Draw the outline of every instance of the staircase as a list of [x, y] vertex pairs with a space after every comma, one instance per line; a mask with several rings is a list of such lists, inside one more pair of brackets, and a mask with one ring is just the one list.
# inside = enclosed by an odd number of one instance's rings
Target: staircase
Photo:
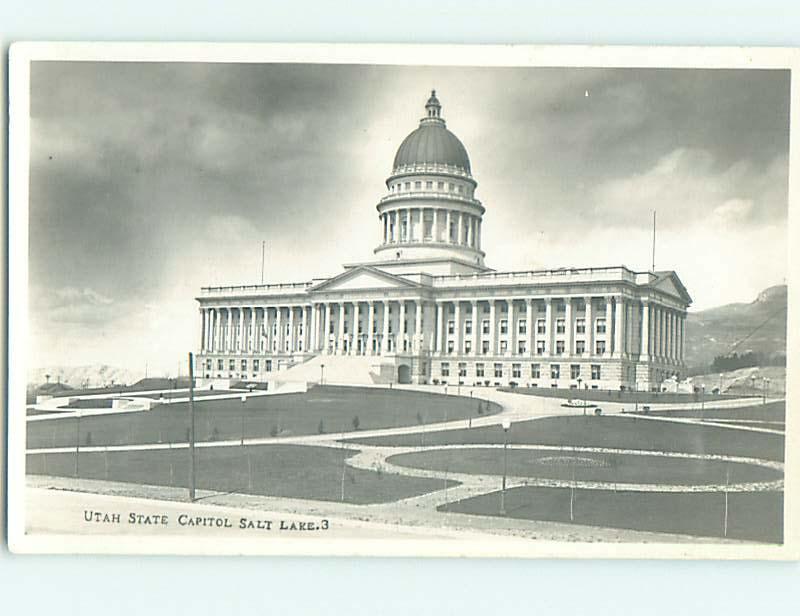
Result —
[[381, 370], [381, 356], [352, 356], [330, 355], [318, 355], [305, 362], [294, 366], [280, 373], [280, 381], [301, 381], [319, 383], [322, 371], [321, 365], [324, 365], [324, 384], [346, 384], [350, 385], [369, 384], [384, 381], [386, 369]]

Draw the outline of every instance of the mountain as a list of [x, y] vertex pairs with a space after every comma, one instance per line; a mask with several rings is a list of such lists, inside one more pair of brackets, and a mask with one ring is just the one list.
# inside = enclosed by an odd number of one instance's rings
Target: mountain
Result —
[[686, 361], [689, 372], [707, 371], [716, 356], [725, 355], [734, 351], [740, 355], [749, 351], [762, 355], [767, 361], [786, 356], [787, 310], [788, 291], [786, 284], [767, 288], [752, 303], [733, 303], [701, 311], [688, 313], [686, 324]]
[[80, 389], [110, 386], [111, 385], [133, 384], [144, 376], [143, 372], [116, 367], [104, 364], [97, 364], [84, 366], [52, 366], [31, 370], [28, 374], [28, 386], [35, 388], [47, 383], [61, 384]]

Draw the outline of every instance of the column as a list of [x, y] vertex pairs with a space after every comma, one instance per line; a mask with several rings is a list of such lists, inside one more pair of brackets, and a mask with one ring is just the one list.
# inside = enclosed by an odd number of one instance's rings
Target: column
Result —
[[551, 297], [545, 297], [545, 356], [551, 356], [553, 353], [553, 322], [552, 299]]
[[310, 322], [308, 331], [305, 334], [305, 338], [306, 344], [304, 345], [306, 352], [310, 352], [312, 353], [317, 351], [317, 340], [318, 334], [317, 330], [318, 324], [318, 317], [317, 312], [318, 308], [317, 304], [312, 302], [310, 309]]
[[435, 243], [439, 241], [440, 214], [440, 208], [433, 208], [433, 228], [432, 239]]
[[665, 357], [669, 364], [671, 363], [672, 355], [672, 315], [670, 309], [665, 309]]
[[318, 345], [324, 355], [327, 355], [329, 351], [329, 333], [331, 314], [331, 306], [329, 302], [326, 302], [320, 306], [322, 322], [320, 330], [320, 339]]
[[654, 356], [660, 360], [662, 353], [662, 316], [660, 306], [654, 306], [655, 332], [655, 337]]
[[480, 339], [480, 331], [481, 325], [479, 321], [479, 312], [477, 300], [471, 300], [472, 314], [471, 318], [472, 322], [472, 338], [471, 342], [472, 346], [472, 350], [471, 355], [476, 355], [479, 353]]
[[490, 312], [489, 337], [489, 355], [495, 355], [497, 347], [496, 320], [496, 300], [494, 299], [489, 300]]
[[632, 302], [626, 302], [626, 332], [625, 351], [629, 356], [634, 354], [634, 306]]
[[397, 334], [395, 338], [397, 347], [396, 352], [404, 352], [405, 331], [406, 308], [405, 304], [405, 300], [400, 300], [399, 305], [399, 321]]
[[358, 343], [360, 339], [359, 329], [360, 313], [360, 305], [358, 301], [353, 302], [354, 307], [353, 314], [353, 321], [351, 341], [350, 355], [355, 355], [359, 354], [358, 347]]
[[423, 305], [421, 300], [417, 300], [414, 302], [415, 306], [415, 325], [413, 343], [413, 352], [420, 353], [422, 349], [422, 313]]
[[452, 222], [452, 211], [448, 209], [446, 212], [446, 228], [444, 237], [447, 243], [452, 243], [452, 239], [450, 230]]
[[237, 338], [236, 343], [236, 350], [240, 352], [244, 350], [243, 339], [244, 341], [244, 309], [240, 306], [237, 310], [239, 315], [238, 330]]
[[593, 310], [592, 297], [584, 297], [585, 309], [585, 328], [586, 350], [590, 358], [595, 352], [594, 344], [595, 334], [595, 327]]
[[283, 321], [282, 306], [275, 306], [275, 323], [270, 328], [270, 348], [273, 349], [275, 353], [282, 353], [283, 347]]
[[517, 336], [516, 315], [516, 306], [514, 300], [512, 299], [507, 300], [509, 325], [509, 334], [508, 338], [509, 342], [508, 349], [510, 355], [516, 355]]
[[565, 298], [565, 352], [568, 357], [574, 355], [573, 336], [574, 329], [572, 305], [572, 298]]
[[482, 223], [480, 219], [478, 219], [477, 222], [477, 238], [476, 249], [480, 250], [481, 244], [481, 233]]
[[461, 215], [465, 217], [465, 243], [467, 246], [471, 246], [472, 238], [472, 217], [469, 215]]
[[338, 320], [337, 343], [337, 347], [334, 354], [344, 354], [344, 335], [345, 313], [345, 306], [344, 302], [338, 302], [337, 306], [338, 308]]
[[389, 329], [389, 301], [384, 299], [382, 306], [382, 330], [381, 353], [384, 354], [388, 353]]
[[463, 230], [463, 213], [458, 212], [457, 228], [456, 243], [460, 246], [462, 242]]
[[527, 339], [528, 349], [528, 355], [532, 357], [535, 353], [535, 328], [533, 307], [534, 305], [534, 300], [531, 298], [525, 300], [526, 306]]
[[456, 354], [462, 354], [461, 331], [461, 303], [458, 299], [455, 302], [455, 322], [454, 333], [455, 337], [454, 344], [454, 349]]
[[650, 329], [649, 306], [647, 300], [642, 300], [642, 327], [641, 329], [642, 333], [640, 345], [640, 360], [646, 361], [650, 359], [649, 355], [650, 355], [649, 347], [650, 343]]
[[232, 308], [229, 307], [225, 310], [227, 311], [226, 334], [225, 348], [225, 352], [229, 353], [233, 352], [233, 329]]
[[375, 324], [375, 305], [374, 301], [368, 301], [368, 329], [367, 350], [367, 354], [372, 355], [376, 354], [373, 348], [375, 338], [373, 332]]
[[614, 342], [614, 354], [617, 358], [623, 356], [623, 334], [624, 326], [623, 317], [624, 319], [625, 301], [621, 296], [616, 298], [615, 307], [615, 319]]
[[437, 312], [436, 335], [436, 351], [441, 354], [446, 350], [443, 334], [444, 330], [443, 324], [444, 314], [444, 302], [438, 300], [436, 303]]

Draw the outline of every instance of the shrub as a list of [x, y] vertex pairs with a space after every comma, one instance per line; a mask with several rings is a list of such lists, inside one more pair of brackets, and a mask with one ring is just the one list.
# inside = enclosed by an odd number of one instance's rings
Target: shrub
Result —
[[352, 423], [354, 430], [358, 430], [359, 429], [360, 421], [359, 417], [357, 415], [353, 417]]
[[86, 433], [85, 442], [86, 446], [91, 446], [92, 442], [92, 435], [90, 431]]
[[416, 419], [418, 424], [422, 424], [423, 422], [423, 418], [420, 412], [417, 412], [416, 417]]
[[323, 434], [325, 432], [324, 423], [322, 419], [319, 421], [318, 428], [317, 427], [318, 431], [319, 434]]
[[271, 437], [276, 437], [278, 434], [278, 429], [277, 425], [273, 425], [270, 429], [270, 433], [269, 431]]

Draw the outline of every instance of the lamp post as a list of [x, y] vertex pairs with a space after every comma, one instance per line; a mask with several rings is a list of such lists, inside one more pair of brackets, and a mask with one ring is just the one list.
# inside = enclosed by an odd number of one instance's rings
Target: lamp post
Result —
[[321, 370], [320, 377], [320, 385], [323, 385], [324, 381], [324, 370], [325, 366], [324, 364], [320, 364], [320, 372]]
[[505, 501], [507, 477], [507, 458], [508, 432], [512, 423], [506, 416], [502, 421], [501, 425], [504, 431], [503, 462], [503, 471], [500, 510], [500, 515], [506, 515]]
[[756, 390], [755, 385], [756, 377], [755, 375], [751, 375], [750, 379], [751, 381], [751, 389], [755, 392]]
[[701, 414], [704, 414], [705, 394], [706, 387], [705, 384], [702, 384], [701, 389]]
[[[580, 376], [577, 379], [577, 387], [578, 393], [580, 396], [581, 384], [582, 380]], [[583, 414], [585, 417], [586, 411], [586, 403], [585, 398], [582, 402], [583, 410]]]
[[766, 403], [767, 396], [770, 380], [769, 378], [764, 378], [763, 400], [763, 402], [764, 406]]

